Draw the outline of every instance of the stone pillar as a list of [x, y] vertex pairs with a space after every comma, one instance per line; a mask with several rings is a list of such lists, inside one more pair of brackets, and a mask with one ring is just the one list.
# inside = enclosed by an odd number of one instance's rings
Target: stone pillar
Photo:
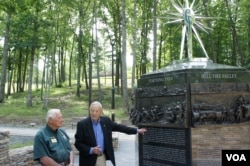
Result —
[[7, 165], [8, 162], [9, 164], [9, 155], [8, 157], [9, 151], [9, 143], [10, 139], [9, 135], [9, 131], [0, 131], [0, 165]]

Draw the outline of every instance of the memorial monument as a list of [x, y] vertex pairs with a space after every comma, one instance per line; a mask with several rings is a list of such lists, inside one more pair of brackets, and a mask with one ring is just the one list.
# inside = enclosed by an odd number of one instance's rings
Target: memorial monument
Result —
[[[194, 25], [197, 23], [202, 30], [202, 24], [196, 21], [195, 17], [202, 18], [195, 15], [192, 9], [194, 0], [190, 6], [188, 0], [185, 0], [185, 6], [183, 7], [173, 1], [172, 3], [179, 13], [174, 15], [183, 19], [176, 19], [185, 23], [183, 27], [181, 45], [180, 60], [172, 62], [172, 64], [166, 67], [148, 74], [142, 75], [138, 81], [135, 93], [135, 104], [130, 116], [132, 123], [141, 127], [146, 127], [149, 131], [143, 136], [139, 136], [139, 166], [160, 166], [175, 165], [184, 166], [194, 165], [192, 149], [196, 146], [193, 140], [195, 133], [194, 127], [203, 128], [207, 126], [227, 126], [250, 121], [250, 74], [247, 69], [239, 67], [213, 63], [209, 58]], [[192, 39], [193, 31], [196, 36], [201, 46], [206, 58], [193, 58], [192, 51]], [[185, 36], [187, 37], [187, 59], [182, 60]], [[175, 17], [170, 18], [175, 19]]]

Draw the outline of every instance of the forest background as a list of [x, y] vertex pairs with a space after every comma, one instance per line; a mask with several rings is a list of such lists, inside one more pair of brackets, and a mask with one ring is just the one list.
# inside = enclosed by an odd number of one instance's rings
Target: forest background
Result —
[[[35, 115], [52, 107], [63, 107], [66, 102], [73, 115], [80, 116], [76, 112], [88, 108], [88, 104], [93, 100], [103, 101], [108, 109], [118, 109], [127, 114], [131, 106], [130, 98], [136, 85], [136, 80], [142, 75], [164, 67], [179, 58], [182, 24], [167, 24], [170, 13], [176, 11], [171, 2], [184, 6], [185, 0], [166, 1], [156, 0], [110, 0], [106, 1], [90, 0], [41, 0], [37, 1], [29, 0], [0, 0], [0, 33], [1, 41], [0, 52], [1, 69], [0, 80], [0, 103], [1, 113], [8, 110], [15, 115], [18, 111], [14, 105], [22, 110], [20, 114]], [[203, 24], [210, 28], [209, 33], [199, 33], [202, 40], [210, 59], [215, 63], [226, 64], [250, 69], [250, 0], [200, 0], [195, 2], [194, 9], [197, 15], [213, 18], [204, 20]], [[205, 57], [198, 41], [193, 39], [193, 57]], [[77, 102], [85, 108], [73, 109]], [[61, 100], [69, 97], [70, 101]], [[184, 53], [187, 58], [186, 47]]]

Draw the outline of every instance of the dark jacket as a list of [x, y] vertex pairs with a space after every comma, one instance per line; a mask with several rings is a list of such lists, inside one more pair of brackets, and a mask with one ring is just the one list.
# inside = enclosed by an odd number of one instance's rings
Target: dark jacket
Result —
[[[77, 123], [77, 128], [75, 136], [75, 147], [78, 149], [79, 153], [79, 166], [95, 166], [96, 161], [97, 159], [97, 155], [89, 154], [91, 146], [92, 147], [98, 146], [97, 145], [95, 138], [94, 131], [92, 125], [92, 121], [90, 117], [87, 118], [82, 120]], [[104, 138], [104, 144], [105, 148], [104, 152], [106, 156], [106, 160], [111, 160], [114, 166], [116, 165], [115, 162], [114, 151], [112, 141], [112, 131], [116, 131], [128, 134], [135, 134], [137, 133], [137, 129], [132, 127], [128, 127], [124, 125], [118, 124], [114, 122], [113, 123], [109, 117], [102, 117], [104, 116], [100, 117], [100, 121], [103, 132]]]

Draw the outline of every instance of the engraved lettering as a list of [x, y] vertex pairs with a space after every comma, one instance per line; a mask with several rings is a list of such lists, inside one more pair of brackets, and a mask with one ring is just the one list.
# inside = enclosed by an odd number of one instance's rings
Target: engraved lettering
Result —
[[164, 82], [164, 78], [156, 78], [154, 79], [150, 79], [149, 82], [150, 83], [163, 82]]
[[237, 75], [235, 74], [222, 74], [222, 78], [228, 79], [232, 79], [237, 78]]
[[211, 74], [203, 74], [202, 73], [201, 78], [206, 79], [211, 79]]
[[221, 77], [221, 74], [213, 74], [213, 78], [218, 79], [222, 78]]
[[203, 79], [222, 79], [220, 78], [227, 79], [233, 79], [237, 78], [237, 74], [224, 74], [218, 73], [214, 74], [206, 73], [204, 74], [202, 74], [201, 77]]
[[149, 79], [149, 83], [156, 83], [160, 82], [169, 81], [173, 80], [173, 77], [171, 76], [168, 77], [160, 78]]
[[173, 80], [173, 77], [169, 76], [171, 77], [165, 77], [165, 81], [169, 81]]

